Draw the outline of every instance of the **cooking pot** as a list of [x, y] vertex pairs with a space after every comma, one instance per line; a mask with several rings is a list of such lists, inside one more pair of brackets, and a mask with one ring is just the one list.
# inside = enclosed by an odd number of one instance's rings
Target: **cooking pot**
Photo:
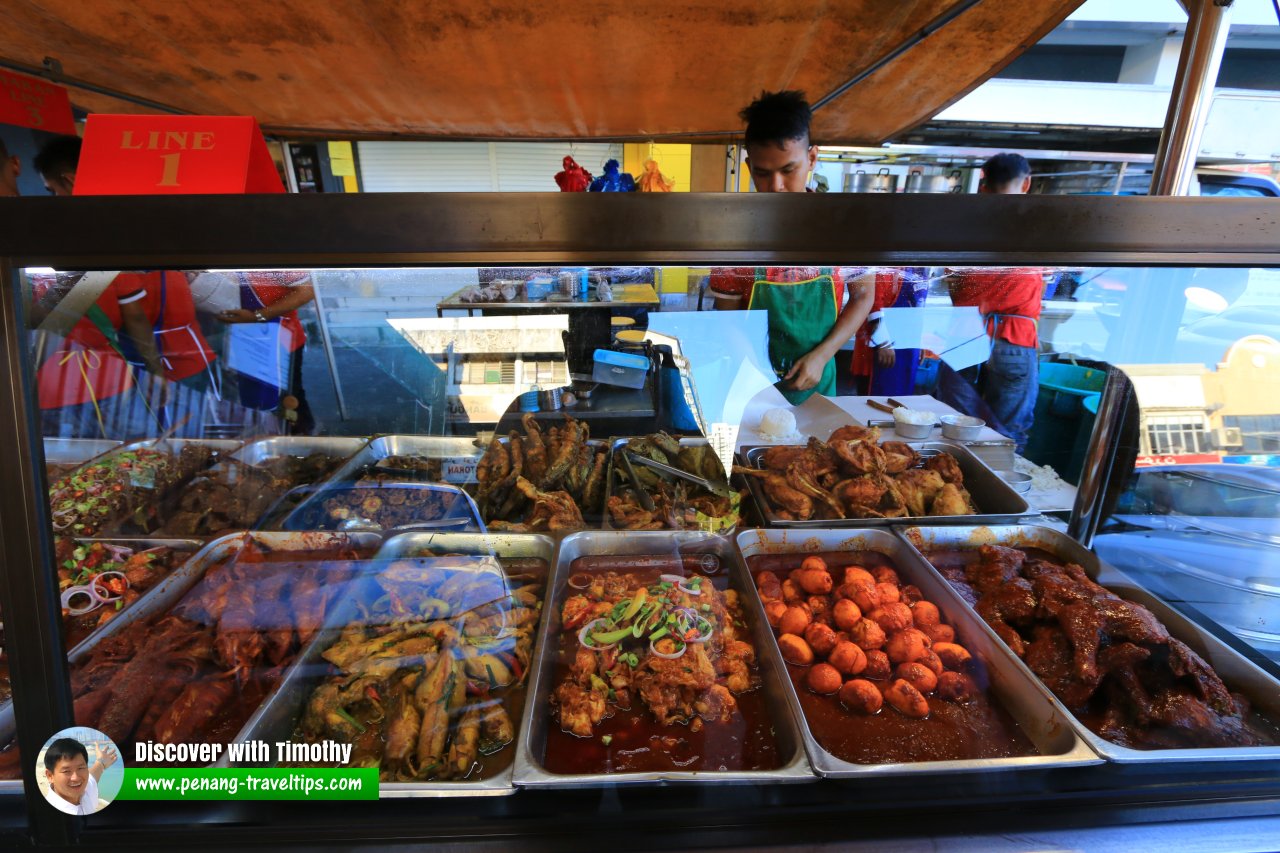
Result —
[[908, 193], [951, 193], [959, 191], [960, 181], [960, 174], [958, 170], [945, 175], [925, 175], [922, 169], [914, 169], [909, 172], [904, 185], [904, 191]]
[[873, 175], [862, 170], [858, 170], [853, 174], [844, 176], [844, 192], [867, 193], [895, 193], [897, 188], [897, 176], [891, 174], [887, 168], [883, 168]]

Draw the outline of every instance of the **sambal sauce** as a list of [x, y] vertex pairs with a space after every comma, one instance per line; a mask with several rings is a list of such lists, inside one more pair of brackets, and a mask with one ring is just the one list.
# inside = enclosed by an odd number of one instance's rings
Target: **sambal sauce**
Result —
[[[566, 774], [768, 771], [783, 765], [751, 635], [738, 589], [726, 597], [730, 584], [726, 573], [705, 576], [674, 559], [666, 568], [652, 568], [659, 559], [618, 557], [609, 570], [577, 560], [571, 566], [566, 601], [552, 617], [558, 634], [551, 680], [551, 705], [542, 764], [549, 773]], [[606, 669], [600, 674], [585, 675], [579, 655], [585, 653], [581, 637], [608, 637], [638, 624], [640, 628], [609, 649], [592, 648], [587, 654]], [[564, 706], [572, 695], [601, 700], [602, 713], [570, 720]], [[676, 699], [669, 707], [660, 702], [650, 703], [660, 672], [675, 671]], [[659, 644], [686, 626], [682, 610], [700, 615], [705, 622], [690, 621], [685, 636], [692, 637], [677, 659], [662, 658], [681, 650]], [[590, 609], [584, 623], [579, 608], [584, 598]], [[720, 706], [713, 694], [732, 697], [730, 704]], [[667, 630], [654, 642], [648, 637]]]

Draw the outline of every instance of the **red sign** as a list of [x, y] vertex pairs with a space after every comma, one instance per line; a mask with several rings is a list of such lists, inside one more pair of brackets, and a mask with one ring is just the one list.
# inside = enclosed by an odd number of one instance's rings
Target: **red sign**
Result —
[[0, 124], [16, 125], [59, 134], [75, 135], [76, 130], [67, 91], [63, 88], [36, 78], [0, 70]]
[[1170, 455], [1141, 455], [1136, 458], [1135, 467], [1139, 468], [1159, 466], [1166, 466], [1200, 464], [1216, 464], [1222, 462], [1221, 457], [1215, 454], [1174, 454]]
[[74, 187], [74, 195], [121, 195], [281, 193], [285, 191], [254, 117], [107, 115], [89, 115]]

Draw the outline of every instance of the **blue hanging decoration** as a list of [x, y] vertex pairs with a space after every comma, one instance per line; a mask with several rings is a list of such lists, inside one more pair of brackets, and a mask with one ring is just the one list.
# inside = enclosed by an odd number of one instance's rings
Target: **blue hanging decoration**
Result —
[[619, 162], [615, 159], [609, 159], [604, 166], [604, 174], [592, 181], [589, 188], [589, 192], [637, 192], [637, 186], [633, 177], [629, 174], [621, 171]]

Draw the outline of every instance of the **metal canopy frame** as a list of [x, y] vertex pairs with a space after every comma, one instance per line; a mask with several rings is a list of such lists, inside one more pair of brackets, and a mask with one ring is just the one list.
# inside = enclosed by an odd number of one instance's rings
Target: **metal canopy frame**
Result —
[[1280, 206], [1269, 200], [1182, 198], [1134, 198], [895, 194], [728, 194], [390, 193], [297, 195], [0, 199], [0, 254], [18, 265], [111, 269], [164, 266], [199, 267], [215, 262], [245, 266], [478, 265], [549, 263], [748, 264], [875, 264], [1280, 265]]
[[[9, 570], [0, 590], [0, 608], [6, 614], [20, 748], [33, 757], [43, 743], [41, 732], [61, 728], [72, 719], [66, 659], [62, 651], [58, 589], [48, 570], [53, 560], [32, 372], [16, 274], [23, 265], [74, 269], [542, 264], [555, 263], [906, 265], [976, 264], [1039, 265], [1280, 265], [1280, 205], [1266, 200], [1223, 199], [832, 194], [828, 195], [385, 194], [363, 195], [148, 197], [0, 200], [0, 278], [7, 291], [0, 303], [0, 411], [0, 470], [11, 472], [0, 498], [0, 562]], [[28, 779], [29, 828], [38, 843], [65, 844], [73, 838], [73, 822], [47, 808]], [[1269, 812], [1274, 791], [1230, 777], [1218, 783]], [[276, 833], [252, 826], [247, 834], [259, 840], [289, 832], [287, 816]], [[649, 792], [644, 802], [664, 803], [663, 792]]]

